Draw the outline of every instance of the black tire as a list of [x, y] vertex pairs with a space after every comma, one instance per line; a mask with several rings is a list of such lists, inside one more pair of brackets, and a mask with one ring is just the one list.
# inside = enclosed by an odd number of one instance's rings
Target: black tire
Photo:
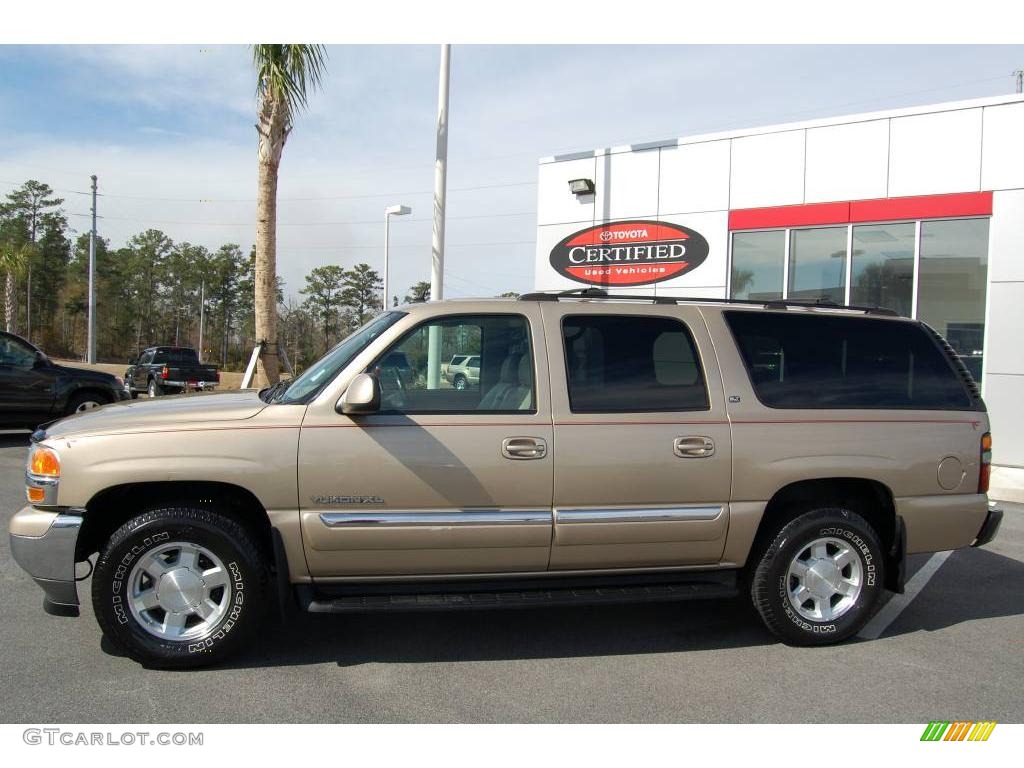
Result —
[[80, 408], [89, 404], [96, 404], [89, 407], [96, 407], [110, 403], [109, 399], [97, 393], [91, 392], [83, 392], [73, 395], [69, 400], [65, 412], [66, 415], [71, 415], [79, 411]]
[[[788, 644], [803, 646], [826, 645], [843, 641], [857, 633], [869, 619], [884, 589], [884, 553], [876, 532], [866, 520], [851, 510], [838, 507], [816, 508], [801, 515], [784, 526], [769, 545], [757, 565], [751, 581], [751, 595], [754, 605], [768, 629]], [[812, 542], [820, 542], [828, 539], [845, 542], [855, 558], [859, 558], [860, 588], [856, 598], [833, 619], [817, 620], [808, 615], [816, 605], [810, 600], [798, 609], [790, 595], [790, 589], [799, 586], [799, 577], [790, 576], [790, 566], [797, 557], [808, 552]], [[840, 576], [851, 572], [849, 568], [838, 572]], [[845, 599], [837, 594], [830, 599]], [[834, 552], [839, 548], [829, 545]]]
[[[240, 649], [259, 627], [266, 614], [269, 575], [266, 563], [250, 533], [233, 520], [206, 509], [186, 506], [175, 506], [148, 511], [125, 523], [111, 536], [97, 560], [92, 581], [92, 599], [95, 613], [105, 636], [134, 660], [153, 668], [192, 668], [218, 663]], [[227, 573], [228, 595], [222, 595], [226, 612], [204, 634], [183, 640], [161, 638], [148, 631], [130, 608], [133, 567], [147, 552], [177, 542], [185, 542], [205, 548], [221, 560]]]
[[148, 384], [147, 392], [149, 397], [153, 398], [161, 396], [163, 393], [163, 387], [154, 378], [150, 378]]
[[453, 386], [456, 390], [463, 391], [467, 388], [467, 380], [465, 376], [461, 374], [457, 374], [454, 378], [453, 382]]

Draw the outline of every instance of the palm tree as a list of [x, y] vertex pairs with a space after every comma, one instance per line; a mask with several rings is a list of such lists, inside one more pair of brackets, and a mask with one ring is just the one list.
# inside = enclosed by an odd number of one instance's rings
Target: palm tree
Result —
[[256, 378], [258, 387], [279, 380], [276, 322], [276, 208], [279, 165], [285, 143], [292, 129], [295, 114], [307, 106], [307, 93], [320, 87], [327, 53], [322, 45], [298, 44], [261, 44], [253, 46], [253, 61], [257, 71], [258, 119], [258, 183], [255, 273], [255, 330], [257, 340], [265, 341]]
[[15, 277], [22, 272], [28, 263], [31, 253], [31, 245], [27, 243], [16, 246], [12, 241], [5, 241], [0, 244], [0, 271], [6, 275], [4, 293], [5, 331], [14, 332], [14, 324], [16, 308], [15, 291]]

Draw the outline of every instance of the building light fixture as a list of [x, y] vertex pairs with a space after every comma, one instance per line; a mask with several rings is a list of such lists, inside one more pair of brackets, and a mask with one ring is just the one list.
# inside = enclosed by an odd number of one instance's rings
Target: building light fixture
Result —
[[571, 193], [578, 196], [594, 194], [595, 190], [595, 185], [593, 180], [585, 178], [580, 178], [571, 180], [568, 182]]

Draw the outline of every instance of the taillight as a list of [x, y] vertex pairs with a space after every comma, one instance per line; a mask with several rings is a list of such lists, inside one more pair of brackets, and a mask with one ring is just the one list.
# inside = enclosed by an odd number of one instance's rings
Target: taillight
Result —
[[161, 378], [165, 380], [169, 378], [169, 370], [167, 366], [164, 366], [161, 371], [160, 376]]
[[991, 469], [992, 445], [992, 438], [990, 433], [985, 433], [981, 439], [980, 465], [979, 474], [978, 493], [987, 493], [989, 489]]

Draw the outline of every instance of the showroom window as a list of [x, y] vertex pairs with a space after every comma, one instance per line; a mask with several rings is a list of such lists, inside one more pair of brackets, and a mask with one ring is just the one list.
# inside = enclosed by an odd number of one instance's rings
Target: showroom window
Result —
[[733, 298], [757, 300], [781, 299], [783, 295], [784, 267], [779, 255], [784, 253], [786, 232], [782, 230], [772, 231], [741, 233], [734, 234], [732, 246], [733, 254], [730, 281]]
[[852, 259], [850, 304], [888, 307], [905, 316], [912, 316], [913, 277], [915, 241], [915, 223], [899, 223], [894, 224], [854, 226], [852, 232]]
[[989, 222], [986, 218], [921, 222], [921, 237], [917, 316], [944, 336], [976, 379], [980, 379], [982, 362], [987, 276], [987, 259]]
[[840, 304], [845, 302], [847, 239], [847, 227], [835, 227], [792, 230], [791, 235], [788, 297], [795, 299], [814, 299], [823, 298]]
[[805, 300], [824, 299], [838, 303], [885, 307], [926, 322], [946, 338], [973, 376], [980, 381], [982, 372], [989, 218], [963, 218], [732, 232], [729, 295], [735, 299], [770, 300], [779, 298]]

